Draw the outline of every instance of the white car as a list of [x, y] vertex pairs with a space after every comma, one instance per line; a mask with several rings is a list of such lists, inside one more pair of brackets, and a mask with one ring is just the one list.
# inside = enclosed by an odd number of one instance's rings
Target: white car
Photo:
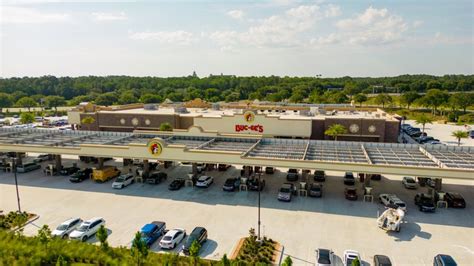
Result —
[[85, 221], [76, 229], [70, 233], [69, 238], [73, 240], [78, 240], [85, 241], [90, 237], [94, 235], [99, 229], [101, 225], [105, 225], [105, 220], [102, 218], [92, 218], [92, 219]]
[[201, 187], [208, 188], [213, 182], [213, 177], [209, 176], [200, 176], [197, 181], [196, 183], [196, 187]]
[[78, 218], [73, 218], [68, 220], [67, 220], [60, 224], [56, 229], [51, 232], [52, 236], [63, 238], [67, 238], [71, 232], [75, 230], [82, 222], [82, 219]]
[[133, 183], [134, 183], [134, 176], [131, 174], [123, 174], [116, 178], [116, 179], [112, 184], [112, 188], [117, 189], [121, 189]]
[[343, 265], [346, 266], [351, 266], [353, 261], [357, 258], [359, 261], [361, 266], [362, 264], [362, 263], [359, 252], [352, 250], [346, 250], [344, 251], [343, 260]]
[[418, 186], [414, 178], [412, 177], [403, 177], [402, 184], [403, 184], [405, 188], [410, 189], [416, 189]]
[[316, 250], [316, 265], [319, 266], [330, 266], [335, 265], [334, 258], [334, 253], [333, 251], [328, 249], [324, 249], [320, 248], [321, 249]]
[[164, 249], [174, 249], [186, 236], [186, 231], [183, 229], [178, 228], [169, 231], [163, 236], [159, 243], [159, 246]]
[[406, 212], [406, 204], [401, 200], [394, 194], [380, 194], [379, 197], [380, 202], [386, 207], [390, 205], [396, 205], [402, 210]]

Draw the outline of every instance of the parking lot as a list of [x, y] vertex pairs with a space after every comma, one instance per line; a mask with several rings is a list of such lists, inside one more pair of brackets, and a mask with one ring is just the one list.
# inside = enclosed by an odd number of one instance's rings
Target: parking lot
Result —
[[[434, 255], [440, 253], [451, 254], [460, 265], [468, 265], [474, 261], [474, 214], [472, 205], [474, 201], [474, 181], [443, 180], [443, 190], [462, 193], [467, 203], [467, 209], [439, 209], [434, 213], [421, 213], [414, 207], [413, 198], [417, 192], [426, 192], [426, 187], [411, 191], [403, 188], [400, 177], [384, 176], [381, 181], [371, 181], [374, 196], [380, 193], [395, 193], [408, 204], [408, 212], [400, 233], [387, 233], [376, 226], [377, 213], [385, 209], [376, 200], [372, 203], [362, 202], [362, 184], [356, 181], [359, 192], [359, 201], [348, 201], [344, 197], [343, 173], [327, 172], [328, 176], [323, 186], [323, 198], [296, 197], [289, 203], [277, 201], [278, 188], [285, 182], [286, 169], [280, 169], [275, 174], [262, 176], [267, 181], [261, 196], [262, 233], [284, 245], [284, 253], [293, 257], [294, 265], [313, 265], [315, 261], [314, 250], [318, 248], [331, 248], [340, 259], [345, 249], [358, 250], [366, 263], [372, 263], [373, 254], [387, 254], [395, 265], [431, 265]], [[191, 165], [176, 165], [164, 171], [168, 173], [168, 181], [155, 185], [136, 183], [121, 190], [111, 189], [111, 181], [99, 185], [89, 180], [75, 184], [69, 182], [66, 176], [45, 176], [41, 170], [18, 175], [22, 209], [40, 215], [39, 219], [25, 228], [25, 234], [33, 236], [41, 225], [46, 224], [53, 228], [66, 219], [79, 216], [84, 219], [98, 216], [104, 217], [109, 234], [109, 243], [115, 246], [129, 246], [135, 232], [150, 221], [165, 221], [168, 229], [183, 228], [189, 233], [196, 226], [203, 226], [209, 231], [209, 240], [204, 244], [200, 256], [218, 260], [226, 253], [231, 253], [238, 239], [247, 235], [249, 228], [257, 226], [257, 192], [224, 192], [221, 187], [227, 177], [239, 177], [241, 166], [233, 167], [225, 172], [211, 171], [206, 173], [216, 178], [214, 184], [208, 189], [184, 187], [177, 191], [168, 191], [168, 185], [175, 177], [185, 177], [191, 170]], [[0, 177], [0, 209], [5, 211], [16, 210], [16, 198], [13, 174], [1, 172]], [[70, 165], [78, 160], [63, 158], [63, 165]], [[121, 162], [106, 162], [120, 167]], [[157, 242], [151, 248], [159, 252]], [[89, 242], [97, 241], [93, 237]]]

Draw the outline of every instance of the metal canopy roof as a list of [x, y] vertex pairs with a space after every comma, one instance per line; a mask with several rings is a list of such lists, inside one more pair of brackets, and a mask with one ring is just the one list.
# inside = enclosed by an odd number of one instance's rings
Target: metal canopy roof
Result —
[[60, 147], [65, 149], [79, 147], [84, 144], [127, 146], [133, 143], [146, 144], [150, 139], [161, 138], [167, 145], [184, 145], [189, 150], [213, 152], [231, 152], [239, 154], [243, 158], [271, 160], [282, 160], [312, 162], [347, 163], [362, 165], [427, 168], [428, 169], [459, 169], [474, 171], [474, 147], [463, 147], [432, 145], [399, 144], [391, 143], [371, 143], [335, 141], [285, 139], [265, 138], [225, 137], [221, 136], [211, 137], [179, 135], [173, 133], [165, 134], [158, 134], [138, 132], [134, 133], [91, 131], [66, 131], [47, 129], [26, 129], [0, 128], [0, 144], [24, 146], [31, 145], [49, 147]]

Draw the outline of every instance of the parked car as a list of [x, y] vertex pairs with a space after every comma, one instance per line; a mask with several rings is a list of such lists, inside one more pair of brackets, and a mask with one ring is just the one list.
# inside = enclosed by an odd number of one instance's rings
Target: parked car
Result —
[[278, 194], [278, 197], [277, 197], [279, 201], [283, 201], [290, 202], [293, 194], [296, 194], [296, 189], [293, 183], [284, 183], [281, 187]]
[[231, 165], [227, 164], [218, 164], [218, 171], [225, 171], [231, 167]]
[[395, 195], [393, 194], [380, 194], [379, 196], [379, 200], [383, 205], [387, 207], [392, 205], [396, 205], [399, 208], [406, 212], [406, 204]]
[[471, 130], [469, 133], [470, 138], [473, 139], [474, 139], [474, 130]]
[[268, 174], [274, 174], [274, 168], [272, 167], [265, 167], [265, 173]]
[[335, 265], [334, 254], [334, 253], [332, 250], [319, 248], [319, 249], [316, 250], [316, 265], [319, 266], [330, 266]]
[[164, 222], [158, 221], [154, 221], [150, 223], [143, 226], [140, 230], [142, 240], [145, 242], [148, 247], [151, 247], [156, 240], [165, 233], [166, 227], [166, 223]]
[[370, 179], [373, 180], [380, 181], [382, 177], [382, 175], [380, 174], [369, 174]]
[[457, 193], [449, 192], [445, 194], [445, 201], [447, 202], [448, 206], [448, 207], [459, 208], [464, 208], [466, 207], [466, 203], [464, 199], [461, 194]]
[[105, 182], [116, 177], [120, 175], [121, 172], [115, 167], [113, 166], [104, 166], [104, 167], [96, 169], [93, 170], [92, 175], [92, 179], [95, 181], [100, 183]]
[[189, 250], [194, 241], [197, 241], [202, 247], [202, 245], [207, 239], [208, 235], [207, 230], [203, 227], [195, 227], [188, 237], [183, 245], [182, 251], [183, 250], [184, 255], [189, 255]]
[[178, 190], [184, 186], [185, 184], [185, 179], [181, 178], [178, 178], [174, 180], [169, 184], [168, 189], [171, 190]]
[[91, 178], [92, 173], [92, 169], [90, 168], [84, 168], [86, 169], [82, 169], [71, 175], [70, 174], [69, 181], [75, 183], [81, 182], [87, 179]]
[[259, 179], [255, 178], [254, 178], [247, 180], [248, 189], [252, 191], [262, 191], [264, 188], [266, 183], [264, 179], [260, 179], [260, 181], [259, 183]]
[[167, 174], [163, 172], [156, 172], [152, 173], [145, 179], [146, 183], [151, 184], [158, 184], [166, 180], [167, 178]]
[[354, 187], [346, 187], [344, 191], [345, 198], [349, 200], [354, 200], [354, 201], [358, 199], [357, 189]]
[[344, 266], [351, 266], [353, 261], [357, 258], [357, 259], [361, 264], [362, 262], [359, 252], [352, 250], [345, 250], [344, 253], [343, 258], [343, 262]]
[[227, 178], [223, 186], [223, 190], [231, 192], [237, 190], [239, 188], [240, 184], [241, 183], [240, 178]]
[[311, 183], [309, 187], [309, 196], [312, 197], [322, 197], [322, 184], [316, 183]]
[[41, 166], [40, 165], [33, 162], [29, 163], [24, 163], [16, 167], [16, 171], [19, 173], [24, 173], [36, 170], [41, 168]]
[[105, 220], [102, 218], [92, 218], [92, 219], [82, 222], [82, 224], [76, 229], [70, 233], [69, 238], [73, 240], [78, 240], [85, 241], [90, 237], [94, 235], [99, 229], [101, 225], [105, 225]]
[[443, 254], [439, 254], [434, 257], [433, 266], [457, 266], [457, 264], [454, 259], [454, 258], [449, 255]]
[[81, 169], [75, 166], [71, 166], [69, 167], [64, 167], [60, 170], [60, 174], [64, 176], [68, 176], [73, 174], [80, 170]]
[[417, 205], [418, 206], [420, 211], [425, 212], [435, 212], [436, 209], [433, 198], [423, 193], [417, 193], [415, 196], [414, 201], [416, 206]]
[[37, 156], [33, 161], [33, 162], [38, 163], [51, 160], [53, 159], [52, 155], [48, 154], [41, 154]]
[[355, 180], [354, 176], [352, 172], [346, 172], [344, 176], [344, 184], [347, 185], [355, 185]]
[[287, 181], [298, 181], [299, 177], [299, 173], [298, 169], [289, 169], [287, 173]]
[[402, 182], [405, 188], [410, 189], [416, 189], [418, 188], [418, 184], [417, 184], [415, 179], [412, 177], [403, 177]]
[[374, 259], [374, 266], [392, 266], [392, 264], [390, 258], [384, 255], [375, 255], [373, 259]]
[[133, 174], [123, 174], [116, 178], [116, 179], [112, 184], [112, 188], [117, 189], [121, 189], [135, 182]]
[[159, 246], [164, 249], [174, 249], [186, 236], [186, 232], [184, 229], [176, 228], [178, 229], [173, 229], [167, 232], [163, 237], [159, 243]]
[[315, 170], [314, 173], [314, 181], [320, 182], [324, 182], [325, 180], [326, 174], [325, 176], [325, 171], [321, 170]]
[[209, 176], [201, 176], [197, 179], [196, 186], [196, 187], [207, 188], [213, 183], [213, 177]]
[[56, 229], [52, 231], [51, 235], [55, 237], [66, 238], [68, 237], [70, 233], [76, 229], [82, 222], [82, 219], [78, 218], [74, 218], [67, 220], [60, 224]]

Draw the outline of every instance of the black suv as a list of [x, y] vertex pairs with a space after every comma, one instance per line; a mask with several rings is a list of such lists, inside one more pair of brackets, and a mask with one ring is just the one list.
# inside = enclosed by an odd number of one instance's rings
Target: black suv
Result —
[[72, 167], [64, 167], [60, 170], [60, 174], [64, 176], [71, 175], [75, 173], [81, 169], [75, 166], [70, 166]]
[[158, 184], [167, 179], [167, 174], [163, 172], [156, 172], [151, 174], [146, 178], [146, 182], [150, 184]]
[[458, 193], [449, 192], [445, 194], [445, 201], [447, 202], [448, 206], [448, 207], [459, 208], [464, 208], [466, 207], [466, 203], [463, 197]]
[[261, 179], [260, 180], [260, 184], [259, 181], [257, 178], [252, 178], [247, 181], [247, 183], [249, 190], [254, 191], [262, 191], [264, 189], [265, 185], [265, 180]]
[[82, 169], [71, 175], [70, 176], [69, 181], [75, 183], [81, 182], [87, 179], [90, 179], [92, 174], [92, 169], [90, 168], [84, 168], [86, 169]]
[[415, 203], [419, 208], [420, 211], [425, 212], [435, 212], [436, 208], [433, 199], [427, 195], [423, 193], [417, 193], [414, 199]]
[[183, 248], [182, 250], [185, 255], [189, 255], [189, 250], [193, 242], [196, 241], [202, 246], [202, 245], [207, 239], [208, 235], [207, 230], [203, 227], [195, 227], [189, 236], [186, 240], [183, 246]]
[[287, 181], [298, 181], [299, 177], [298, 169], [289, 169], [287, 173]]
[[314, 181], [320, 182], [324, 182], [325, 180], [325, 171], [319, 170], [315, 170], [314, 175]]

